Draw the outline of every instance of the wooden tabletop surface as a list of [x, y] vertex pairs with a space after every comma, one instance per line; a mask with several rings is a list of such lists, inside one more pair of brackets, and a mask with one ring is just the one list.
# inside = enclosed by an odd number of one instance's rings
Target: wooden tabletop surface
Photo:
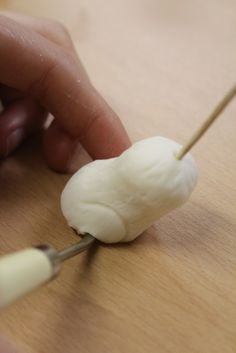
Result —
[[[26, 353], [218, 353], [236, 353], [236, 103], [234, 101], [192, 152], [199, 166], [200, 176], [198, 185], [189, 202], [182, 208], [166, 216], [136, 241], [128, 245], [100, 246], [67, 262], [59, 278], [1, 313], [0, 320], [0, 332]], [[0, 5], [2, 9], [55, 18], [63, 22], [70, 31], [81, 58], [95, 85], [122, 119], [133, 141], [155, 135], [162, 135], [184, 143], [236, 80], [236, 2], [232, 0], [219, 1], [93, 0], [50, 0], [32, 1], [4, 0]], [[76, 237], [67, 226], [60, 211], [59, 198], [68, 176], [49, 171], [41, 158], [39, 142], [27, 143], [9, 159], [0, 161], [0, 254], [41, 243], [48, 243], [60, 249], [76, 241]]]

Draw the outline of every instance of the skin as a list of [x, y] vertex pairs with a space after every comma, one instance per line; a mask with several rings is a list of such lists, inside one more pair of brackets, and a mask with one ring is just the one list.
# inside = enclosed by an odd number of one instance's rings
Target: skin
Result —
[[55, 118], [49, 128], [43, 132], [42, 146], [45, 159], [49, 166], [57, 171], [67, 171], [73, 158], [79, 142], [94, 160], [113, 157], [118, 155], [130, 146], [130, 141], [120, 120], [92, 85], [79, 59], [67, 30], [60, 24], [53, 21], [16, 15], [11, 13], [1, 13], [0, 21], [0, 96], [5, 109], [1, 114], [0, 129], [0, 155], [5, 158], [12, 152], [32, 133], [42, 129], [49, 113]]
[[[111, 158], [118, 155], [130, 146], [130, 142], [126, 132], [120, 120], [92, 85], [79, 59], [67, 30], [59, 23], [49, 20], [28, 17], [10, 13], [0, 13], [0, 96], [4, 109], [1, 114], [0, 125], [0, 156], [4, 158], [10, 155], [28, 136], [42, 129], [43, 134], [42, 147], [45, 159], [48, 165], [56, 171], [64, 172], [68, 170], [80, 143], [93, 159]], [[12, 353], [16, 352], [0, 338], [0, 352]], [[48, 129], [43, 129], [47, 118], [50, 113], [55, 118]]]

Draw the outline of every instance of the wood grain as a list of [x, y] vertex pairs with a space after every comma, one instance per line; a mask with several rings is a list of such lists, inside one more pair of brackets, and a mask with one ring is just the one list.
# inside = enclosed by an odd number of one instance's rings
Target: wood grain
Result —
[[[135, 242], [129, 245], [101, 246], [66, 263], [61, 276], [55, 281], [1, 313], [0, 331], [26, 353], [101, 353], [155, 353], [232, 353], [236, 351], [236, 166], [236, 106], [234, 102], [207, 133], [193, 151], [199, 166], [200, 176], [198, 186], [191, 199], [185, 206], [162, 219]], [[42, 0], [38, 2], [12, 0], [0, 2], [3, 9], [56, 18], [64, 23], [69, 29], [83, 61], [95, 85], [121, 117], [133, 141], [157, 134], [169, 137], [184, 143], [235, 81], [236, 77], [236, 2], [231, 0], [219, 1], [92, 0], [50, 1]], [[35, 244], [44, 243], [52, 244], [59, 249], [76, 241], [76, 237], [67, 227], [59, 208], [60, 193], [68, 177], [56, 174], [46, 168], [41, 157], [39, 143], [35, 141], [24, 145], [22, 149], [0, 164], [0, 238], [1, 254]]]

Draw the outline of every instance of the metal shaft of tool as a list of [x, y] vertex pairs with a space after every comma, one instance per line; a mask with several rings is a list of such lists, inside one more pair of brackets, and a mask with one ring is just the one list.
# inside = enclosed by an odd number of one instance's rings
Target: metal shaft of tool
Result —
[[64, 261], [82, 252], [87, 249], [92, 245], [95, 240], [95, 239], [92, 235], [88, 234], [85, 234], [80, 242], [73, 245], [58, 252], [58, 258], [60, 261]]

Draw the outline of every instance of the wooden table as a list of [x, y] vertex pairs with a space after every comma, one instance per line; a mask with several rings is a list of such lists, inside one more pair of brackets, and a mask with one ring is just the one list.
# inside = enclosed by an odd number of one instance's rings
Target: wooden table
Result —
[[[99, 246], [91, 253], [83, 254], [65, 264], [63, 272], [59, 278], [1, 313], [0, 331], [26, 353], [191, 353], [232, 353], [236, 351], [236, 151], [236, 106], [235, 101], [193, 151], [199, 166], [200, 176], [198, 185], [189, 202], [182, 208], [165, 217], [136, 241], [129, 245]], [[82, 59], [95, 85], [121, 117], [133, 141], [157, 134], [169, 137], [184, 143], [236, 79], [236, 2], [231, 0], [217, 1], [93, 0], [9, 1], [1, 1], [1, 8], [57, 18], [69, 28]], [[42, 160], [38, 144], [28, 143], [10, 158], [0, 164], [0, 214], [1, 254], [39, 243], [49, 243], [59, 249], [76, 241], [76, 236], [68, 228], [60, 212], [59, 197], [68, 176], [59, 175], [47, 169]]]

